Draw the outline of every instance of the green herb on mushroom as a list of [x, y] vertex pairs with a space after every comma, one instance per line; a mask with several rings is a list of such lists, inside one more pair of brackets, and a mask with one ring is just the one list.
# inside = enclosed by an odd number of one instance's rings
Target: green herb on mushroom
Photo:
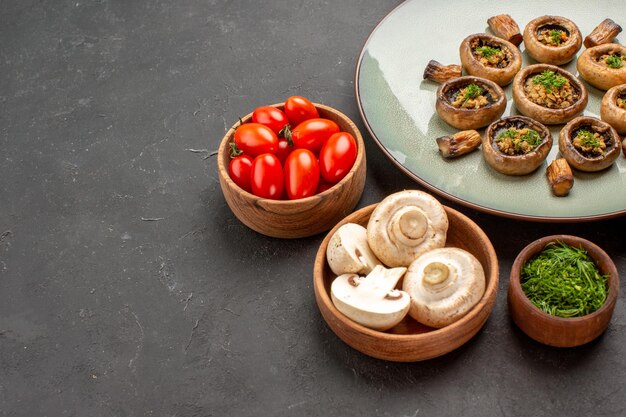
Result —
[[528, 128], [517, 129], [515, 128], [509, 128], [499, 133], [495, 140], [499, 150], [504, 154], [513, 156], [527, 154], [536, 148], [543, 140], [540, 135], [536, 130]]
[[609, 55], [605, 60], [606, 65], [611, 68], [618, 69], [616, 68], [621, 68], [623, 65], [622, 60], [619, 56], [613, 55]]
[[583, 316], [598, 310], [605, 302], [608, 290], [607, 285], [608, 276], [602, 275], [593, 261], [584, 249], [571, 246], [561, 242], [548, 244], [542, 252], [523, 266], [521, 273], [521, 286], [528, 299], [536, 306], [545, 312], [552, 315], [566, 318]]
[[536, 76], [532, 78], [533, 83], [542, 85], [546, 89], [549, 94], [554, 90], [558, 90], [568, 83], [568, 79], [559, 74], [557, 74], [553, 71], [547, 70]]
[[572, 143], [577, 150], [586, 155], [595, 156], [603, 155], [607, 145], [605, 142], [604, 137], [597, 132], [592, 132], [588, 130], [582, 129], [577, 132], [575, 137], [572, 141]]

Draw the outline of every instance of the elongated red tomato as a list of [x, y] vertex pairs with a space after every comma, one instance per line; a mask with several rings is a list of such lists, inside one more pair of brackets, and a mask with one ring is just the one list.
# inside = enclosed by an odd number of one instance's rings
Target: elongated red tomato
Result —
[[251, 171], [253, 160], [250, 156], [243, 154], [242, 155], [235, 157], [230, 160], [229, 167], [229, 174], [231, 178], [236, 184], [247, 192], [251, 192]]
[[263, 106], [257, 108], [253, 111], [252, 118], [252, 122], [262, 124], [270, 128], [274, 133], [278, 135], [285, 125], [289, 124], [289, 121], [285, 113], [281, 110], [275, 107], [269, 106]]
[[304, 97], [300, 96], [290, 96], [285, 102], [284, 111], [292, 126], [296, 126], [307, 119], [319, 118], [318, 112], [313, 103]]
[[254, 157], [264, 153], [274, 153], [278, 148], [278, 136], [268, 127], [259, 123], [246, 123], [241, 125], [235, 130], [234, 137], [234, 141], [237, 147], [244, 153]]
[[334, 122], [330, 120], [321, 118], [317, 118], [306, 120], [298, 125], [291, 132], [291, 138], [296, 148], [302, 148], [310, 150], [314, 153], [318, 153], [330, 136], [340, 131], [339, 126]]
[[251, 185], [252, 193], [262, 198], [275, 199], [280, 199], [283, 193], [284, 187], [284, 179], [282, 166], [277, 156], [269, 153], [265, 153], [257, 156], [252, 162], [251, 173]]
[[287, 157], [291, 152], [294, 148], [293, 146], [289, 145], [288, 141], [283, 139], [279, 139], [278, 146], [278, 148], [275, 154], [283, 165]]
[[357, 153], [357, 147], [355, 139], [350, 133], [344, 132], [340, 132], [332, 135], [326, 142], [322, 148], [319, 155], [320, 173], [323, 179], [331, 183], [336, 183], [346, 176], [352, 167], [356, 159]]
[[319, 172], [319, 166], [316, 156], [310, 151], [306, 149], [296, 149], [290, 153], [285, 162], [284, 171], [286, 192], [289, 199], [298, 199], [313, 196], [316, 192], [320, 177]]

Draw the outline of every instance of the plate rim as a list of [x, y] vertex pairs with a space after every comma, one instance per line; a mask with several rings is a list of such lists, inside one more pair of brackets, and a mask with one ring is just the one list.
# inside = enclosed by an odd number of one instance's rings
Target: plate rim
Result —
[[549, 223], [569, 223], [597, 221], [611, 219], [626, 215], [626, 209], [592, 215], [578, 216], [558, 216], [536, 215], [518, 213], [494, 208], [471, 202], [456, 196], [431, 184], [417, 175], [397, 160], [383, 144], [374, 131], [364, 111], [360, 95], [360, 88], [359, 75], [365, 52], [372, 38], [378, 29], [396, 12], [401, 8], [413, 0], [405, 0], [387, 13], [376, 25], [367, 37], [361, 49], [356, 62], [354, 77], [354, 83], [355, 99], [360, 116], [368, 132], [376, 144], [387, 158], [402, 172], [414, 181], [438, 195], [463, 206], [489, 214], [505, 218], [519, 220]]

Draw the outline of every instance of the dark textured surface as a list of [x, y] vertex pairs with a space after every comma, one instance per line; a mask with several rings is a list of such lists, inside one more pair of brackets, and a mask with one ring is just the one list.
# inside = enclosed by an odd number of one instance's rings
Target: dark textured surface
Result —
[[[624, 218], [589, 224], [535, 224], [498, 218], [449, 204], [473, 218], [491, 238], [500, 259], [501, 284], [496, 307], [484, 329], [464, 347], [441, 358], [422, 363], [398, 364], [371, 359], [347, 347], [326, 327], [315, 304], [312, 286], [313, 259], [322, 236], [290, 241], [267, 238], [251, 231], [234, 219], [220, 192], [214, 157], [205, 158], [217, 145], [228, 126], [258, 105], [281, 101], [296, 93], [337, 108], [349, 115], [365, 133], [354, 99], [354, 69], [360, 49], [377, 22], [396, 5], [395, 1], [137, 1], [68, 1], [0, 0], [0, 331], [0, 416], [287, 416], [296, 415], [391, 416], [611, 416], [626, 415], [626, 314], [621, 296], [607, 334], [585, 347], [562, 350], [544, 347], [528, 339], [511, 323], [506, 310], [507, 275], [517, 251], [534, 239], [554, 233], [576, 234], [601, 245], [614, 259], [622, 276], [626, 274], [626, 250], [623, 243]], [[366, 133], [369, 174], [360, 208], [402, 188], [419, 188], [391, 166]]]

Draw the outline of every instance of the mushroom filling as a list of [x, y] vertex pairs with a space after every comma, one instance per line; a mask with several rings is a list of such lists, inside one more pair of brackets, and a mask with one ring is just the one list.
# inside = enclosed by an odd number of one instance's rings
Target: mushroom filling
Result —
[[471, 109], [478, 109], [489, 105], [492, 101], [491, 94], [483, 88], [473, 83], [459, 89], [453, 97], [450, 102], [451, 105], [456, 108]]
[[560, 47], [569, 40], [570, 36], [569, 31], [563, 27], [558, 25], [547, 25], [540, 27], [537, 31], [537, 39], [543, 44], [549, 46], [556, 47]]
[[505, 68], [510, 64], [513, 58], [512, 52], [509, 49], [496, 44], [479, 39], [474, 39], [470, 44], [470, 48], [475, 58], [484, 66], [498, 68]]
[[575, 149], [584, 157], [591, 158], [603, 156], [607, 147], [610, 143], [610, 137], [608, 136], [606, 128], [596, 127], [588, 125], [586, 126], [582, 126], [572, 133], [572, 143]]
[[506, 155], [513, 156], [523, 155], [531, 152], [544, 140], [536, 130], [527, 127], [519, 128], [511, 127], [499, 132], [495, 138], [495, 142], [500, 152]]
[[616, 104], [618, 107], [626, 110], [626, 94], [622, 94], [617, 97]]
[[602, 55], [596, 59], [597, 62], [604, 65], [609, 68], [616, 69], [622, 68], [626, 63], [626, 56], [622, 55], [618, 53], [609, 53]]
[[579, 99], [579, 92], [571, 85], [569, 80], [564, 76], [548, 70], [537, 75], [527, 78], [524, 86], [524, 90], [529, 100], [536, 104], [552, 109], [562, 109], [570, 106]]

